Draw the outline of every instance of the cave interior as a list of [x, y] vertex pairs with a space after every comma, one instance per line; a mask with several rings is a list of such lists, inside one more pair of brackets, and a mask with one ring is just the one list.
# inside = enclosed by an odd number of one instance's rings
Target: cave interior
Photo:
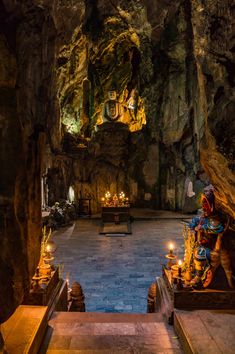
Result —
[[[52, 207], [55, 203], [66, 200], [91, 199], [91, 214], [100, 213], [100, 201], [107, 191], [119, 194], [122, 190], [128, 196], [133, 207], [175, 211], [191, 213], [199, 209], [199, 197], [205, 186], [212, 184], [215, 190], [216, 208], [233, 222], [235, 217], [234, 147], [235, 143], [235, 63], [234, 20], [235, 6], [232, 1], [174, 0], [176, 1], [122, 0], [40, 0], [26, 1], [0, 0], [0, 164], [1, 168], [0, 185], [0, 223], [1, 239], [0, 262], [0, 323], [5, 321], [22, 301], [39, 261], [42, 219], [42, 208]], [[235, 238], [231, 238], [230, 245], [235, 269]], [[192, 182], [195, 194], [193, 198], [187, 194], [188, 182]]]

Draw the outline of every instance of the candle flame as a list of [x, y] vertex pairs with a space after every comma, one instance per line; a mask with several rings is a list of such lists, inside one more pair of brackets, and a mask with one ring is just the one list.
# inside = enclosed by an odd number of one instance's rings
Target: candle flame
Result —
[[173, 243], [170, 243], [169, 246], [169, 250], [172, 251], [173, 251], [174, 247]]
[[182, 260], [179, 260], [178, 263], [179, 266], [183, 265], [182, 264]]

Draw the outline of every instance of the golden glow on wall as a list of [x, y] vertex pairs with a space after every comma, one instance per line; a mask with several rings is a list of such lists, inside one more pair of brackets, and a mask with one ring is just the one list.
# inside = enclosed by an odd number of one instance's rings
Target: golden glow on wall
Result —
[[[131, 132], [140, 131], [146, 123], [146, 117], [144, 103], [143, 99], [139, 96], [137, 90], [133, 89], [130, 93], [126, 88], [118, 97], [116, 91], [109, 91], [107, 99], [101, 104], [100, 109], [97, 114], [97, 119], [96, 126], [98, 127], [102, 124], [108, 122], [120, 122], [126, 124]], [[111, 93], [115, 92], [115, 95], [111, 94]]]

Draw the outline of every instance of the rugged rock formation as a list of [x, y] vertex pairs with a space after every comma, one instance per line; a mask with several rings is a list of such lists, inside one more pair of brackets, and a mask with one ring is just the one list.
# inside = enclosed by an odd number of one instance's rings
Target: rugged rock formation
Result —
[[[49, 187], [49, 203], [66, 198], [70, 186], [74, 186], [75, 196], [92, 196], [92, 211], [98, 211], [100, 199], [106, 190], [111, 188], [112, 193], [124, 188], [135, 205], [165, 208], [177, 210], [193, 211], [197, 206], [195, 197], [187, 199], [187, 181], [192, 181], [197, 195], [209, 179], [213, 183], [219, 207], [234, 218], [234, 107], [234, 13], [235, 5], [233, 1], [176, 1], [160, 0], [153, 2], [146, 0], [131, 1], [113, 0], [49, 0], [18, 1], [0, 0], [0, 108], [1, 143], [0, 158], [1, 163], [0, 222], [2, 245], [0, 255], [0, 322], [4, 321], [21, 301], [38, 262], [41, 224], [40, 208], [41, 179], [43, 175]], [[126, 125], [115, 123], [102, 125], [102, 111], [108, 92], [114, 85], [125, 113]]]
[[46, 118], [50, 110], [44, 102], [51, 102], [49, 90], [50, 79], [52, 74], [50, 56], [51, 49], [47, 46], [52, 30], [47, 16], [41, 8], [18, 6], [10, 2], [6, 4], [1, 3], [1, 71], [0, 75], [1, 105], [1, 139], [0, 158], [2, 171], [1, 175], [0, 210], [0, 229], [1, 233], [0, 272], [1, 293], [0, 300], [0, 322], [6, 320], [22, 300], [25, 292], [29, 287], [30, 281], [38, 262], [40, 245], [41, 223], [41, 208], [40, 204], [41, 188], [40, 176], [42, 156], [46, 139], [46, 131], [49, 132]]
[[201, 139], [201, 162], [216, 189], [216, 198], [218, 206], [234, 218], [235, 214], [234, 204], [235, 200], [234, 161], [235, 142], [234, 139], [235, 126], [233, 117], [235, 97], [234, 94], [234, 66], [235, 62], [234, 43], [234, 32], [235, 28], [234, 17], [235, 5], [234, 1], [225, 1], [222, 5], [217, 1], [212, 1], [202, 4], [197, 0], [192, 8], [192, 17], [194, 36], [194, 54], [196, 59], [199, 94], [198, 110], [205, 128], [200, 135]]

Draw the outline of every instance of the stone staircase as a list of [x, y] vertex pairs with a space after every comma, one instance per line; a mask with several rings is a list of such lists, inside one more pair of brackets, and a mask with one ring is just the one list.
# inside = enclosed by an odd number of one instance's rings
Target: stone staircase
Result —
[[[8, 321], [1, 325], [1, 331], [4, 342], [4, 350], [0, 347], [0, 353], [15, 354], [42, 354], [46, 353], [57, 354], [97, 354], [117, 354], [171, 354], [175, 353], [202, 354], [234, 354], [235, 342], [235, 310], [174, 310], [174, 328], [164, 320], [161, 313], [147, 314], [109, 313], [54, 312], [48, 322], [48, 308], [44, 306], [24, 306], [19, 307]], [[181, 348], [178, 337], [182, 343]]]
[[122, 354], [131, 353], [147, 354], [156, 353], [162, 354], [183, 353], [177, 337], [172, 326], [168, 325], [163, 319], [161, 314], [156, 313], [152, 314], [104, 313], [89, 313], [67, 312], [55, 312], [48, 324], [48, 328], [39, 354], [49, 353], [47, 354], [67, 354], [72, 353], [101, 354], [114, 354], [118, 353]]

